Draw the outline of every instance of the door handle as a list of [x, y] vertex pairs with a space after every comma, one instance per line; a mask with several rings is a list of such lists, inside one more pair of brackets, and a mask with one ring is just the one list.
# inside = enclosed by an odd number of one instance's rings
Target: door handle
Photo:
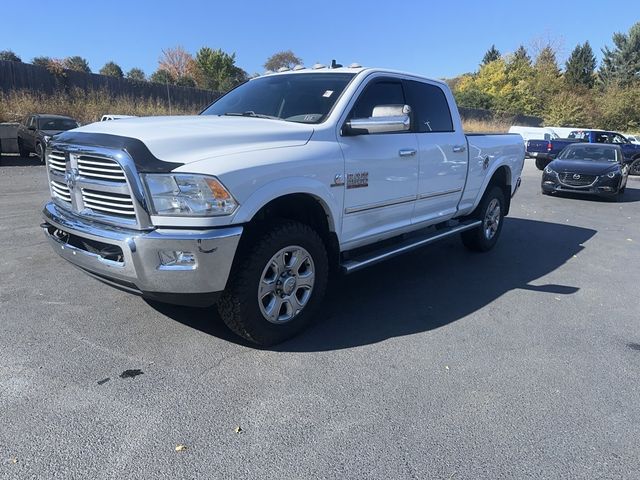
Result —
[[457, 146], [453, 146], [453, 152], [456, 153], [460, 153], [465, 151], [466, 149], [467, 148], [463, 145], [455, 145]]
[[414, 156], [417, 152], [417, 150], [415, 149], [400, 149], [399, 152], [400, 157], [405, 157]]

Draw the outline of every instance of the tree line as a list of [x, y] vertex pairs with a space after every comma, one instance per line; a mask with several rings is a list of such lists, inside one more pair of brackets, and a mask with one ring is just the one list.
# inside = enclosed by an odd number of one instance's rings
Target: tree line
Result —
[[548, 43], [537, 51], [533, 58], [523, 45], [514, 52], [503, 56], [494, 44], [485, 54], [477, 71], [447, 80], [460, 106], [539, 116], [543, 118], [546, 125], [567, 126], [577, 126], [628, 131], [640, 131], [640, 21], [626, 33], [614, 33], [613, 44], [602, 49], [602, 60], [599, 65], [588, 40], [575, 47], [562, 68], [558, 64], [556, 48]]
[[[235, 52], [230, 54], [220, 49], [213, 49], [209, 47], [202, 47], [193, 55], [180, 46], [164, 49], [159, 57], [157, 70], [147, 77], [142, 69], [135, 67], [125, 73], [119, 65], [113, 61], [107, 62], [97, 73], [118, 78], [125, 78], [136, 81], [145, 81], [218, 91], [226, 91], [247, 80], [251, 76], [236, 64]], [[31, 59], [31, 64], [47, 68], [52, 74], [63, 75], [65, 70], [93, 73], [87, 60], [80, 56], [72, 56], [62, 59], [57, 59], [45, 56], [39, 56]], [[264, 65], [267, 70], [276, 71], [282, 68], [292, 68], [303, 61], [290, 50], [277, 52], [268, 58]], [[21, 58], [14, 52], [10, 50], [0, 51], [0, 60], [22, 62]]]

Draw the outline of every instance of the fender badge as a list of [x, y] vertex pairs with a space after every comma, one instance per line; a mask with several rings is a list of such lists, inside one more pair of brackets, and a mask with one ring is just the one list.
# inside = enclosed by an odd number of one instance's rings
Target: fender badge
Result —
[[368, 187], [368, 176], [369, 172], [359, 172], [347, 174], [347, 189], [360, 188]]

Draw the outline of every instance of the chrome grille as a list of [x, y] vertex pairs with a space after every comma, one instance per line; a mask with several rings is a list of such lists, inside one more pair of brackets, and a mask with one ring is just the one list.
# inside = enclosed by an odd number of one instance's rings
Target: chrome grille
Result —
[[56, 151], [51, 151], [47, 157], [48, 163], [49, 168], [54, 171], [60, 172], [64, 174], [66, 171], [66, 160], [64, 152]]
[[85, 207], [89, 208], [95, 211], [102, 212], [107, 214], [135, 218], [135, 208], [130, 195], [108, 192], [86, 188], [82, 188], [82, 199]]
[[125, 183], [126, 179], [125, 174], [120, 165], [115, 161], [108, 158], [85, 155], [78, 155], [77, 160], [79, 174], [85, 177], [115, 182]]
[[50, 184], [52, 196], [68, 203], [71, 203], [71, 194], [67, 185], [64, 183], [62, 183], [51, 179]]
[[559, 178], [560, 182], [567, 186], [576, 187], [588, 187], [594, 184], [598, 177], [593, 175], [578, 174], [571, 172], [560, 173]]

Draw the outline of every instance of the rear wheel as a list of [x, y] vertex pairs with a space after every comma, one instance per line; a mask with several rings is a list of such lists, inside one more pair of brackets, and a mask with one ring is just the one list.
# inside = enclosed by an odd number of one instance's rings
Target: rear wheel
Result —
[[496, 244], [502, 229], [505, 209], [505, 200], [503, 190], [495, 185], [486, 193], [472, 217], [482, 221], [481, 225], [471, 230], [466, 231], [461, 234], [463, 244], [470, 250], [480, 252], [484, 252], [490, 250]]
[[223, 320], [232, 331], [251, 342], [266, 346], [274, 345], [294, 336], [309, 326], [325, 292], [328, 275], [328, 257], [323, 241], [317, 233], [309, 226], [298, 222], [283, 220], [268, 227], [253, 241], [243, 246], [245, 258], [234, 266], [228, 285], [218, 303], [218, 310]]

